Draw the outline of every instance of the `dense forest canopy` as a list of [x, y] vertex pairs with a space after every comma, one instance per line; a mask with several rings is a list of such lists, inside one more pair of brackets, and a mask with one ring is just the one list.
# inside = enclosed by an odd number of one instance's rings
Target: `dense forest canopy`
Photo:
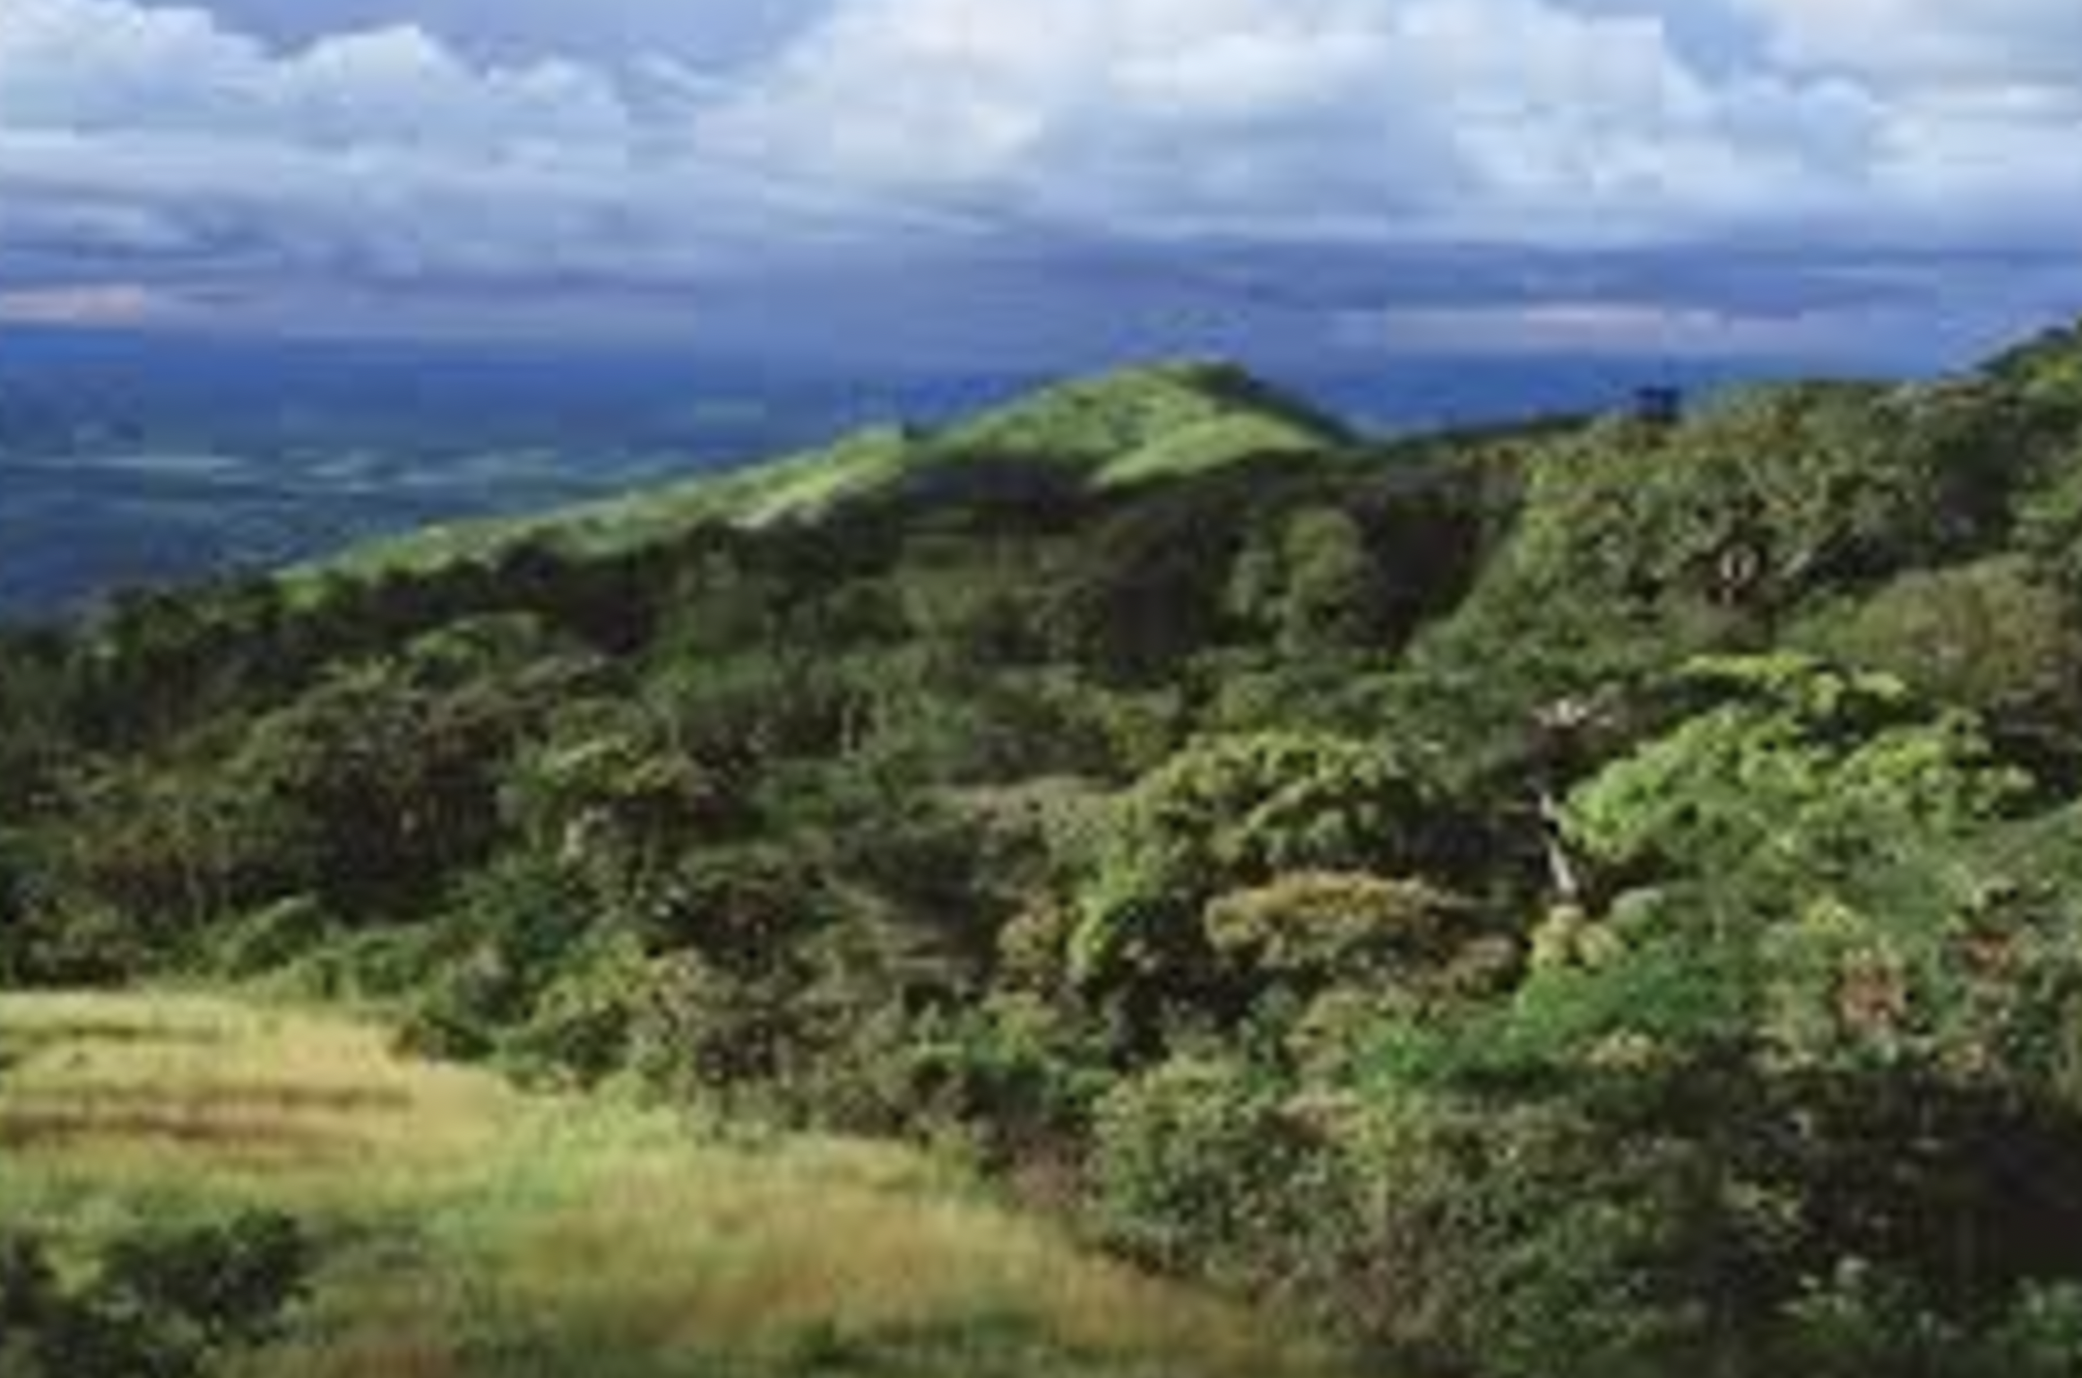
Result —
[[1623, 416], [1375, 443], [1221, 365], [1170, 365], [1059, 389], [948, 432], [882, 431], [767, 471], [526, 522], [437, 532], [275, 578], [125, 598], [88, 623], [0, 641], [0, 982], [73, 985], [179, 974], [271, 982], [395, 1010], [419, 1045], [561, 1081], [623, 1076], [753, 1117], [953, 1142], [1132, 1257], [1286, 1301], [1419, 1373], [1509, 1378], [1709, 1374], [2056, 1378], [2082, 1369], [2082, 338], [2063, 335], [1933, 386], [1774, 386], [1711, 400], [1682, 420]]

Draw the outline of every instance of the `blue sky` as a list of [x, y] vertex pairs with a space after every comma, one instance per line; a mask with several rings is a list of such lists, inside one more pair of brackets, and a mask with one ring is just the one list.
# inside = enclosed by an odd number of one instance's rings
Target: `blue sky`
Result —
[[1598, 353], [1916, 364], [1956, 357], [2082, 306], [2082, 5], [2070, 0], [562, 0], [0, 0], [0, 321], [350, 333], [670, 340], [822, 360], [1020, 365], [1165, 350], [1220, 350], [1354, 368], [1402, 355]]

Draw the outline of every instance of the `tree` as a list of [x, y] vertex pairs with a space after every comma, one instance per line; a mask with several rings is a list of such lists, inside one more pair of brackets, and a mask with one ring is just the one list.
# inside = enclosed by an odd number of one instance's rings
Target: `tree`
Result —
[[1819, 589], [1943, 560], [1995, 525], [2014, 474], [2002, 468], [2010, 451], [1996, 431], [2002, 417], [1967, 400], [1855, 387], [1809, 385], [1755, 390], [1723, 403], [1673, 433], [1598, 431], [1549, 451], [1534, 467], [1523, 522], [1497, 573], [1519, 596], [1536, 597], [1559, 590], [1651, 603], [1693, 601], [1764, 616], [1780, 611]]
[[230, 781], [267, 812], [302, 883], [342, 914], [369, 917], [423, 903], [453, 871], [486, 859], [499, 835], [498, 786], [512, 752], [538, 726], [548, 706], [584, 685], [593, 671], [588, 661], [558, 654], [559, 642], [540, 642], [526, 624], [469, 624], [413, 645], [402, 658], [338, 670], [295, 702], [252, 723], [228, 767]]
[[1845, 664], [1898, 677], [1929, 698], [1982, 713], [1999, 730], [2045, 743], [2058, 736], [2082, 705], [2082, 628], [2077, 625], [2075, 605], [2042, 580], [2022, 558], [2002, 557], [1966, 565], [1907, 574], [1866, 599], [1821, 615], [1791, 638]]
[[1223, 894], [1209, 904], [1204, 915], [1206, 941], [1223, 964], [1254, 984], [1281, 987], [1307, 996], [1340, 984], [1363, 988], [1399, 984], [1421, 987], [1439, 981], [1452, 960], [1481, 934], [1467, 903], [1428, 884], [1355, 873], [1296, 872], [1261, 885]]
[[1312, 505], [1260, 530], [1239, 556], [1229, 583], [1230, 612], [1289, 656], [1305, 656], [1358, 647], [1386, 637], [1384, 600], [1379, 585], [1380, 577], [1364, 527], [1348, 512], [1337, 507]]
[[1958, 830], [2005, 817], [2031, 796], [2031, 779], [2002, 760], [1977, 720], [1963, 713], [1929, 710], [1898, 679], [1838, 671], [1797, 655], [1698, 662], [1688, 680], [1707, 700], [1702, 710], [1585, 785], [1567, 802], [1567, 833], [1606, 873], [1608, 881], [1710, 876], [1726, 887], [1746, 876], [1800, 882], [1842, 873], [1899, 844], [1901, 836]]
[[694, 846], [714, 842], [742, 831], [747, 811], [737, 781], [692, 757], [675, 741], [671, 722], [661, 714], [634, 703], [584, 703], [564, 712], [547, 737], [526, 748], [500, 784], [502, 814], [535, 848], [591, 875], [610, 902], [639, 892]]
[[35, 809], [50, 780], [69, 753], [74, 703], [66, 672], [67, 646], [61, 637], [0, 632], [0, 822], [24, 820]]
[[1072, 938], [1073, 971], [1090, 987], [1131, 992], [1135, 1003], [1191, 1002], [1216, 976], [1200, 911], [1218, 895], [1308, 870], [1411, 875], [1423, 869], [1437, 822], [1431, 791], [1417, 771], [1389, 750], [1351, 739], [1322, 735], [1270, 733], [1208, 740], [1189, 748], [1132, 788], [1120, 802], [1102, 854], [1080, 893], [1081, 920]]

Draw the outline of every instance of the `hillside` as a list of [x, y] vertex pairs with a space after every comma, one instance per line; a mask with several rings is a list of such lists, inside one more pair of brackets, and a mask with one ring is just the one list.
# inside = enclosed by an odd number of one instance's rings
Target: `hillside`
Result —
[[[704, 1171], [801, 1193], [787, 1144], [870, 1139], [965, 1169], [1133, 1270], [1050, 1252], [1103, 1293], [1169, 1276], [1296, 1317], [1385, 1372], [1517, 1378], [1639, 1378], [1700, 1370], [1724, 1378], [2073, 1378], [2082, 1361], [2082, 487], [2082, 335], [2058, 334], [1937, 384], [1801, 383], [1705, 397], [1677, 420], [1616, 416], [1373, 443], [1221, 366], [1175, 363], [1065, 386], [928, 435], [896, 430], [729, 479], [498, 527], [434, 533], [317, 570], [130, 600], [90, 624], [0, 643], [0, 981], [24, 987], [233, 986], [376, 1013], [415, 1051], [557, 1089], [563, 1119], [614, 1126], [623, 1094], [784, 1147], [757, 1165], [693, 1138], [663, 1154], [646, 1207], [679, 1240], [711, 1232]], [[1106, 1372], [1117, 1351], [1157, 1375], [1221, 1368], [1169, 1325], [1066, 1356], [1056, 1282], [1017, 1277], [1041, 1372]], [[737, 1299], [850, 1294], [857, 1237], [841, 1230], [756, 1275]], [[578, 1232], [603, 1288], [651, 1298], [638, 1274], [682, 1260]], [[991, 1372], [929, 1333], [884, 1370]], [[57, 1239], [101, 1217], [62, 1193], [35, 1206]], [[1001, 1266], [990, 1243], [932, 1256], [921, 1277]], [[600, 1324], [625, 1340], [663, 1324], [640, 1304]], [[293, 1199], [272, 1248], [326, 1219]], [[606, 1176], [647, 1172], [602, 1145]], [[898, 1191], [896, 1218], [940, 1209]], [[482, 1371], [535, 1372], [503, 1350]]]
[[[614, 1100], [522, 1095], [483, 1073], [431, 1066], [390, 1052], [378, 1030], [295, 1012], [188, 997], [0, 997], [0, 1052], [21, 1058], [0, 1089], [0, 1139], [9, 1154], [0, 1205], [6, 1231], [49, 1231], [73, 1250], [118, 1246], [135, 1231], [198, 1239], [220, 1222], [290, 1217], [308, 1233], [303, 1279], [276, 1332], [237, 1360], [241, 1375], [306, 1378], [547, 1372], [603, 1378], [887, 1374], [957, 1378], [1159, 1374], [1183, 1350], [1208, 1378], [1331, 1378], [1329, 1367], [1256, 1334], [1242, 1313], [1079, 1253], [1056, 1232], [993, 1208], [975, 1187], [914, 1153], [842, 1141], [717, 1132]], [[167, 1339], [155, 1355], [140, 1342], [136, 1364], [178, 1363], [179, 1344]], [[66, 1368], [67, 1378], [102, 1378], [100, 1369]]]
[[494, 562], [518, 546], [534, 544], [569, 554], [620, 555], [661, 544], [707, 523], [755, 528], [816, 521], [840, 507], [949, 481], [976, 470], [1039, 471], [1073, 487], [1099, 489], [1203, 473], [1260, 458], [1321, 453], [1351, 438], [1337, 423], [1225, 363], [1187, 362], [1155, 365], [1060, 385], [937, 434], [895, 425], [858, 432], [825, 449], [771, 461], [732, 475], [710, 476], [536, 519], [465, 524], [373, 546], [341, 562], [304, 572], [316, 580], [332, 573], [364, 578], [399, 571], [431, 572], [454, 562]]

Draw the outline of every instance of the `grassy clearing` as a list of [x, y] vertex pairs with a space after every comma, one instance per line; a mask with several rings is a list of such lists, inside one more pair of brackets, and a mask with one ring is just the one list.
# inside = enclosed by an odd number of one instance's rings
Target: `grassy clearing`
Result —
[[1323, 1356], [1281, 1342], [1240, 1311], [1083, 1254], [1050, 1227], [1006, 1213], [955, 1174], [903, 1149], [819, 1139], [731, 1137], [623, 1103], [528, 1096], [485, 1074], [405, 1060], [372, 1027], [201, 997], [0, 997], [0, 1218], [84, 1247], [137, 1221], [205, 1220], [252, 1207], [287, 1211], [321, 1232], [327, 1260], [316, 1299], [299, 1315], [294, 1338], [248, 1363], [243, 1378], [414, 1378], [418, 1376], [887, 1375], [891, 1378], [1277, 1378], [1331, 1373]]

